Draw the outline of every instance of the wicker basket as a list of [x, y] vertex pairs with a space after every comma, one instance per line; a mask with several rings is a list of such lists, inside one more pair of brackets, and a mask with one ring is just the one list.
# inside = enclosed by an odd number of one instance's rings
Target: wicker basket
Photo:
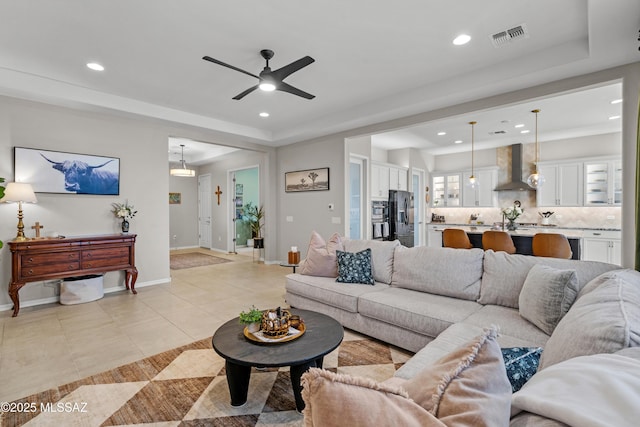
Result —
[[263, 312], [261, 324], [261, 330], [263, 335], [270, 338], [282, 338], [287, 336], [289, 331], [291, 314], [289, 310], [280, 308], [272, 310], [266, 310]]

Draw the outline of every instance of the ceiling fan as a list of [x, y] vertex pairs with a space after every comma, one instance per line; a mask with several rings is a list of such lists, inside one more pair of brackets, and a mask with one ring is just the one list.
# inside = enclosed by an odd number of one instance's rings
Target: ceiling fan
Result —
[[288, 84], [282, 81], [287, 77], [293, 73], [313, 63], [315, 60], [308, 55], [283, 67], [274, 71], [269, 67], [269, 60], [275, 55], [272, 50], [265, 49], [260, 51], [261, 56], [266, 60], [266, 65], [259, 75], [256, 75], [244, 70], [208, 56], [204, 56], [203, 59], [240, 72], [256, 78], [260, 81], [258, 84], [248, 89], [233, 97], [234, 100], [239, 100], [259, 88], [264, 91], [272, 91], [277, 90], [290, 93], [308, 99], [313, 99], [315, 96], [303, 91]]

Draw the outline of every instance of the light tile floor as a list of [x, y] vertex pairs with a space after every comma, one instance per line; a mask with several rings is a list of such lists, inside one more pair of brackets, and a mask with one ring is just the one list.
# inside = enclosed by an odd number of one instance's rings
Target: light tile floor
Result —
[[229, 263], [171, 271], [172, 283], [139, 288], [137, 296], [124, 291], [105, 295], [103, 299], [89, 303], [63, 306], [58, 304], [21, 308], [19, 317], [11, 318], [11, 311], [0, 312], [0, 402], [10, 401], [91, 375], [211, 336], [219, 326], [253, 304], [261, 308], [284, 306], [284, 277], [292, 269], [252, 261], [251, 253], [230, 255], [200, 249], [199, 251], [234, 260]]

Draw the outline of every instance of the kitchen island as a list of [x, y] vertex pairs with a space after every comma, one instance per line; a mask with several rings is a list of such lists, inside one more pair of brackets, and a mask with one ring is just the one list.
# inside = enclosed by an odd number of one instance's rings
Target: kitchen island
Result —
[[[517, 254], [529, 255], [533, 255], [532, 248], [532, 240], [534, 235], [538, 233], [558, 233], [567, 236], [572, 252], [572, 259], [581, 259], [581, 240], [583, 236], [582, 230], [570, 229], [565, 229], [557, 227], [529, 227], [525, 226], [512, 231], [505, 230], [510, 234], [515, 245]], [[482, 235], [484, 232], [493, 229], [488, 225], [480, 225], [476, 226], [464, 225], [443, 224], [433, 228], [433, 231], [438, 231], [440, 232], [446, 228], [455, 228], [464, 230], [468, 234], [471, 244], [476, 248], [483, 248], [482, 243]], [[440, 247], [442, 240], [440, 236], [439, 244], [434, 245]]]

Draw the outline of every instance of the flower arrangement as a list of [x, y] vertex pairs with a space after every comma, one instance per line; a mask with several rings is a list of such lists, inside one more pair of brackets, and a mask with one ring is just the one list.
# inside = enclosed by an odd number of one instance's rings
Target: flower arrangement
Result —
[[522, 215], [524, 211], [521, 207], [520, 203], [514, 203], [513, 207], [509, 207], [502, 209], [502, 213], [505, 217], [507, 219], [511, 221], [513, 221]]
[[134, 217], [138, 211], [134, 210], [134, 206], [129, 204], [127, 199], [124, 203], [112, 203], [112, 213], [118, 218], [126, 219], [130, 219]]

